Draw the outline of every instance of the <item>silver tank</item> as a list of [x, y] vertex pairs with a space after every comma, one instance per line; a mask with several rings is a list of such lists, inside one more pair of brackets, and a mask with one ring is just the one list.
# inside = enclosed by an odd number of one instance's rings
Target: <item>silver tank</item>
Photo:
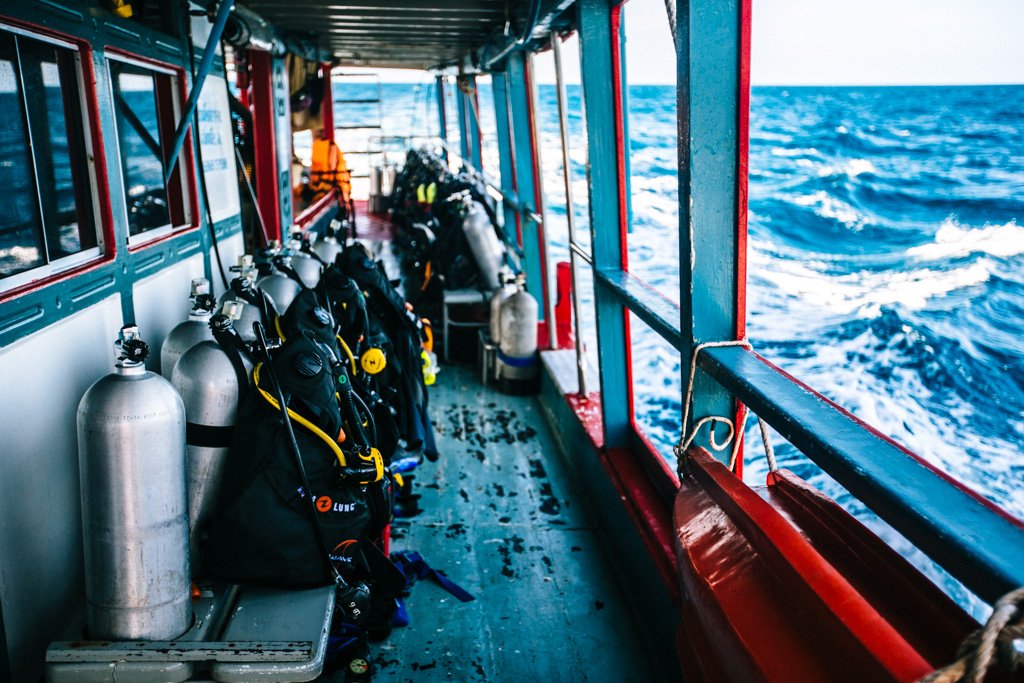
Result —
[[341, 250], [341, 245], [334, 235], [328, 235], [314, 244], [313, 248], [316, 253], [325, 263], [330, 264], [334, 263]]
[[215, 306], [210, 291], [210, 282], [203, 277], [192, 280], [191, 293], [192, 307], [188, 319], [174, 327], [164, 340], [161, 347], [160, 366], [161, 374], [168, 379], [172, 376], [173, 368], [183, 354], [190, 348], [201, 341], [213, 339], [209, 326], [209, 321]]
[[499, 273], [504, 263], [504, 248], [498, 237], [483, 205], [473, 200], [463, 222], [462, 227], [483, 279], [481, 286], [490, 291], [500, 286]]
[[[188, 513], [191, 526], [191, 539], [192, 555], [195, 559], [199, 532], [206, 522], [219, 489], [230, 444], [231, 430], [236, 421], [239, 392], [238, 380], [230, 359], [216, 341], [204, 341], [194, 346], [184, 354], [175, 368], [171, 381], [183, 400], [190, 431], [187, 450]], [[243, 361], [247, 374], [251, 377], [252, 365], [243, 355]]]
[[121, 329], [114, 372], [93, 383], [81, 400], [77, 416], [83, 521], [88, 637], [103, 640], [173, 640], [186, 631], [192, 623], [186, 481], [185, 411], [181, 398], [166, 379], [145, 369], [137, 328], [132, 324]]
[[288, 246], [291, 267], [299, 277], [306, 288], [314, 288], [319, 281], [322, 273], [322, 263], [303, 249], [308, 235], [296, 226], [292, 233]]
[[501, 337], [499, 345], [499, 375], [506, 379], [524, 380], [533, 378], [538, 369], [533, 359], [537, 351], [538, 304], [535, 298], [526, 291], [521, 278], [517, 282], [517, 291], [506, 299], [500, 306], [500, 325]]
[[257, 280], [256, 286], [269, 296], [278, 315], [283, 315], [296, 297], [303, 290], [298, 282], [283, 273], [275, 271]]
[[398, 170], [396, 166], [392, 165], [385, 166], [382, 171], [381, 194], [385, 197], [390, 197], [394, 191], [396, 183]]
[[[253, 327], [254, 322], [262, 322], [262, 318], [259, 310], [256, 306], [240, 300], [232, 299], [223, 303], [220, 308], [220, 312], [232, 319], [232, 325], [241, 337], [248, 342], [252, 342], [256, 339]], [[267, 330], [268, 334], [274, 335], [274, 330]]]
[[303, 252], [299, 252], [291, 257], [291, 266], [306, 287], [312, 289], [318, 284], [322, 274], [322, 264], [317, 259], [310, 255]]
[[500, 343], [501, 336], [500, 317], [501, 306], [503, 302], [518, 291], [515, 277], [508, 268], [503, 268], [499, 276], [501, 284], [492, 294], [490, 301], [489, 332], [490, 340], [495, 344]]

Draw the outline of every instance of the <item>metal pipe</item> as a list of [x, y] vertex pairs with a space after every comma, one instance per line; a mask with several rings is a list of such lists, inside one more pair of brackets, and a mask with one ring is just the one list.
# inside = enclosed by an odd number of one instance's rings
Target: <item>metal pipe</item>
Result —
[[218, 8], [200, 65], [199, 69], [194, 79], [191, 91], [173, 140], [170, 154], [165, 165], [164, 184], [169, 183], [173, 170], [181, 151], [187, 131], [191, 125], [192, 118], [198, 104], [198, 100], [207, 76], [211, 70], [216, 52], [216, 47], [219, 43], [229, 16], [234, 4], [234, 0], [222, 0]]
[[567, 94], [563, 75], [559, 36], [554, 31], [550, 35], [555, 67], [557, 104], [560, 132], [568, 237], [570, 248], [570, 270], [572, 287], [571, 292], [574, 328], [576, 361], [578, 378], [578, 395], [586, 400], [587, 392], [580, 317], [579, 288], [577, 282], [577, 261], [579, 248], [576, 242], [576, 237], [572, 189], [566, 104]]
[[590, 254], [585, 251], [579, 244], [574, 241], [570, 241], [569, 245], [571, 251], [580, 257], [585, 262], [589, 265], [593, 266], [593, 261]]

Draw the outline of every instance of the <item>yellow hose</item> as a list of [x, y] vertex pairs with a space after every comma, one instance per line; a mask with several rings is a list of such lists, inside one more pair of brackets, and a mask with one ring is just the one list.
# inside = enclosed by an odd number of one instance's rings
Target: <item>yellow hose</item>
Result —
[[345, 341], [340, 335], [337, 335], [337, 339], [348, 358], [351, 365], [353, 376], [358, 374], [357, 365], [353, 354], [350, 348]]
[[[342, 467], [347, 467], [347, 463], [344, 455], [337, 442], [315, 425], [288, 407], [287, 412], [291, 419], [303, 426], [326, 443], [334, 453]], [[263, 363], [259, 363], [255, 368], [253, 372], [254, 383], [256, 387], [265, 400], [273, 406], [276, 410], [281, 411], [281, 406], [277, 399], [270, 394], [259, 385], [260, 371]]]

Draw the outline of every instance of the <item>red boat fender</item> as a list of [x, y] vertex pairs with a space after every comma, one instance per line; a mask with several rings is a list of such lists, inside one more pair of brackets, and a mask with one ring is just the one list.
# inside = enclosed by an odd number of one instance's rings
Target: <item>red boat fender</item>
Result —
[[[914, 681], [953, 658], [957, 642], [977, 625], [943, 595], [934, 609], [921, 599], [939, 593], [926, 578], [878, 540], [850, 516], [788, 472], [773, 474], [764, 498], [701, 448], [687, 450], [688, 467], [673, 507], [683, 608], [678, 638], [683, 669], [689, 680], [722, 681]], [[925, 609], [914, 621], [890, 602], [911, 593], [912, 605]], [[801, 530], [789, 518], [805, 518]], [[811, 541], [811, 533], [819, 537], [818, 547]], [[781, 483], [786, 491], [770, 492]], [[893, 585], [891, 592], [879, 586]]]

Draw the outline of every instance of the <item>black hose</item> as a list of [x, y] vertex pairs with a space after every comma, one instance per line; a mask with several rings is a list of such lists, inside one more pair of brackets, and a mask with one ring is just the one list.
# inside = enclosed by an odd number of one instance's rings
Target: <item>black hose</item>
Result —
[[[193, 112], [193, 130], [197, 141], [195, 145], [199, 170], [199, 175], [204, 207], [213, 248], [220, 276], [225, 289], [229, 288], [229, 283], [220, 253], [218, 241], [212, 215], [212, 211], [205, 176], [200, 128], [199, 110], [197, 106]], [[195, 62], [194, 43], [189, 32], [188, 47], [190, 67], [190, 74], [194, 84], [196, 75], [194, 68]]]
[[371, 411], [366, 403], [356, 391], [352, 392], [354, 398], [359, 404], [366, 415], [373, 439], [371, 445], [375, 446], [379, 444], [378, 435], [374, 417]]

